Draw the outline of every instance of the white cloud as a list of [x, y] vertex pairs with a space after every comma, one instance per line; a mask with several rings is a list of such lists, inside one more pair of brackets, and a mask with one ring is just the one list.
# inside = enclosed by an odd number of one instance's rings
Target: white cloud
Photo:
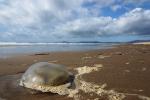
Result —
[[[81, 0], [37, 0], [9, 0], [5, 1], [0, 1], [2, 2], [0, 5], [0, 22], [1, 26], [6, 27], [8, 28], [6, 32], [2, 32], [0, 33], [4, 35], [2, 36], [1, 34], [0, 38], [7, 38], [8, 33], [13, 33], [13, 35], [11, 37], [15, 39], [15, 38], [19, 37], [25, 39], [23, 38], [34, 36], [32, 37], [36, 39], [42, 37], [51, 36], [51, 34], [50, 34], [53, 30], [54, 27], [58, 24], [66, 22], [70, 20], [72, 20], [77, 17], [81, 17], [88, 16], [88, 10], [84, 8], [81, 7], [81, 5], [83, 1]], [[79, 16], [74, 16], [77, 15]]]
[[124, 0], [125, 5], [126, 4], [130, 3], [131, 4], [141, 4], [145, 2], [149, 2], [149, 0]]
[[[103, 35], [127, 34], [149, 34], [150, 32], [150, 10], [146, 10], [139, 8], [133, 9], [135, 10], [130, 11], [116, 19], [109, 17], [105, 17], [99, 16], [98, 12], [100, 12], [99, 8], [110, 6], [114, 10], [120, 9], [120, 5], [114, 5], [115, 1], [116, 0], [108, 0], [110, 1], [104, 0], [35, 0], [10, 0], [4, 1], [6, 0], [1, 0], [0, 9], [0, 26], [7, 28], [5, 30], [0, 28], [1, 33], [0, 37], [0, 41], [8, 40], [11, 41], [46, 41], [55, 41], [60, 40], [60, 37], [65, 40], [66, 39], [71, 38], [69, 39], [76, 38], [86, 38], [99, 37]], [[89, 9], [90, 8], [82, 5], [89, 3], [95, 4], [93, 8]]]
[[[0, 5], [1, 9], [0, 10], [0, 19], [1, 23], [2, 21], [6, 22], [7, 21], [12, 24], [29, 24], [36, 23], [38, 21], [43, 20], [42, 17], [52, 18], [48, 21], [59, 20], [63, 20], [71, 16], [71, 11], [75, 9], [77, 12], [79, 8], [80, 9], [82, 10], [81, 8], [82, 0], [48, 0], [36, 0], [36, 3], [35, 0], [21, 0], [23, 1], [17, 0], [9, 0], [4, 3]], [[76, 9], [77, 7], [77, 11]]]
[[80, 36], [86, 36], [84, 37], [93, 36], [97, 36], [103, 34], [103, 31], [105, 31], [104, 28], [105, 27], [111, 23], [112, 22], [112, 18], [110, 17], [92, 17], [88, 18], [78, 19], [64, 24], [60, 26], [57, 26], [56, 29], [56, 33], [58, 32], [62, 33], [60, 32], [67, 34], [67, 35]]
[[95, 7], [96, 6], [99, 8], [109, 6], [115, 3], [116, 0], [85, 0], [86, 2], [91, 3], [95, 3]]
[[117, 11], [117, 10], [122, 8], [122, 6], [120, 5], [112, 5], [111, 8], [113, 11]]
[[149, 34], [150, 32], [150, 10], [144, 10], [140, 8], [137, 8], [133, 9], [133, 10], [129, 12], [124, 14], [123, 16], [119, 17], [119, 18], [109, 25], [107, 27], [108, 30], [106, 31], [111, 32], [117, 34]]
[[125, 34], [149, 34], [150, 32], [150, 10], [144, 10], [140, 8], [137, 8], [125, 14], [117, 19], [114, 19], [110, 17], [94, 17], [74, 20], [74, 21], [66, 23], [61, 26], [56, 27], [56, 30], [60, 30], [55, 32], [57, 33], [58, 32], [62, 33], [61, 32], [66, 34], [69, 35], [69, 34], [75, 36], [84, 36], [86, 37], [108, 35]]

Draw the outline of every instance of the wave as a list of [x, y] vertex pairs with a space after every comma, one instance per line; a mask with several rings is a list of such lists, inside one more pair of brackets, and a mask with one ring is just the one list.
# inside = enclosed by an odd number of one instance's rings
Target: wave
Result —
[[85, 45], [92, 44], [106, 44], [104, 43], [78, 43], [80, 42], [76, 43], [75, 42], [73, 43], [24, 43], [10, 42], [0, 42], [0, 46], [26, 46], [39, 45], [55, 45], [53, 44], [63, 45], [67, 44], [74, 45], [84, 45], [87, 44]]

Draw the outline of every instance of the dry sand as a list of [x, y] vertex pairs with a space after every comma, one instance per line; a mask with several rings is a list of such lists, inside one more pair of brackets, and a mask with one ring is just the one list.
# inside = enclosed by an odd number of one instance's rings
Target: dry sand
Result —
[[[93, 100], [150, 100], [150, 86], [149, 88], [150, 80], [150, 45], [145, 45], [140, 44], [136, 45], [125, 45], [116, 47], [116, 48], [104, 50], [87, 51], [77, 52], [62, 52], [44, 53], [18, 56], [10, 58], [4, 59], [0, 59], [0, 100], [51, 100], [49, 99], [58, 100], [88, 100], [86, 99]], [[30, 65], [36, 62], [41, 62], [39, 61], [44, 61], [61, 64], [66, 65], [71, 72], [75, 74], [76, 78], [76, 82], [77, 84], [75, 88], [69, 90], [69, 95], [62, 96], [57, 94], [36, 92], [29, 89], [26, 89], [17, 85], [22, 74]]]

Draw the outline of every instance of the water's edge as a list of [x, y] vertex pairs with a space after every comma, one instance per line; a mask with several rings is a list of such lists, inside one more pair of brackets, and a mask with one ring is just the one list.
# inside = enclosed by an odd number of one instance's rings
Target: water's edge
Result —
[[72, 44], [68, 43], [70, 44], [64, 43], [66, 44], [61, 44], [55, 43], [57, 44], [40, 44], [36, 45], [32, 44], [28, 45], [23, 44], [17, 45], [14, 44], [10, 45], [7, 44], [7, 45], [0, 46], [0, 58], [5, 58], [10, 57], [15, 55], [28, 54], [40, 53], [55, 52], [73, 51], [82, 51], [95, 50], [104, 49], [111, 48], [117, 45], [121, 45], [117, 43], [74, 43]]

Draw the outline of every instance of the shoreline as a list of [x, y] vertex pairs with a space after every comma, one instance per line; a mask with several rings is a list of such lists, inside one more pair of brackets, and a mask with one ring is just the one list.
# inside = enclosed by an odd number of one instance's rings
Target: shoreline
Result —
[[[23, 73], [28, 67], [34, 63], [44, 61], [51, 63], [61, 64], [67, 66], [67, 69], [73, 73], [74, 74], [76, 74], [75, 68], [87, 66], [92, 68], [92, 67], [100, 64], [104, 66], [98, 71], [83, 75], [82, 77], [84, 81], [96, 84], [103, 85], [101, 84], [106, 84], [105, 90], [109, 91], [110, 90], [116, 91], [118, 93], [122, 93], [126, 96], [124, 100], [150, 100], [148, 99], [139, 99], [142, 98], [149, 98], [150, 96], [150, 87], [149, 89], [150, 80], [149, 76], [150, 70], [150, 59], [149, 61], [150, 53], [150, 45], [146, 45], [140, 44], [137, 45], [133, 44], [128, 44], [124, 45], [119, 45], [114, 47], [116, 48], [106, 49], [96, 50], [80, 51], [58, 52], [38, 53], [27, 55], [21, 55], [9, 58], [3, 59], [0, 58], [0, 98], [4, 98], [4, 100], [24, 100], [28, 99], [37, 100], [48, 100], [51, 98], [59, 100], [72, 100], [72, 99], [65, 96], [60, 96], [56, 94], [54, 95], [45, 94], [45, 93], [34, 95], [29, 94], [25, 94], [19, 89], [15, 88], [16, 89], [15, 91], [13, 86], [14, 85], [7, 86], [7, 84], [10, 84], [10, 81], [14, 81], [15, 77], [13, 76], [15, 75]], [[90, 100], [95, 100], [92, 98], [99, 98], [99, 96], [94, 93], [90, 95], [86, 93], [81, 93], [85, 98], [82, 100], [88, 99], [89, 96]], [[108, 100], [105, 96], [101, 99], [104, 100]], [[12, 98], [13, 96], [17, 96], [13, 99]], [[19, 77], [21, 76], [17, 76], [17, 78]], [[17, 92], [20, 91], [20, 93]]]
[[146, 45], [150, 45], [150, 42], [140, 42], [138, 43], [132, 43], [135, 44], [141, 44]]
[[[2, 55], [1, 54], [0, 59], [4, 59], [16, 57], [21, 56], [19, 57], [26, 55], [32, 55], [36, 54], [39, 55], [37, 54], [41, 55], [45, 55], [51, 53], [58, 53], [63, 52], [61, 53], [70, 52], [83, 52], [94, 51], [98, 51], [110, 49], [115, 48], [120, 46], [131, 45], [150, 45], [150, 42], [140, 42], [136, 43], [127, 43], [113, 44], [112, 46], [108, 46], [101, 48], [97, 49], [96, 48], [94, 49], [93, 49], [89, 50], [91, 49], [87, 50], [83, 49], [84, 50], [70, 50], [66, 51], [68, 50], [60, 51], [42, 51], [44, 52], [40, 51], [32, 52], [16, 53], [18, 52], [7, 55], [4, 55], [6, 56]], [[22, 47], [31, 46], [29, 47], [36, 46], [49, 46], [47, 45], [12, 45], [8, 46], [9, 47], [24, 46]], [[3, 44], [2, 47], [5, 47]], [[7, 47], [7, 45], [5, 46]]]
[[43, 51], [32, 52], [28, 52], [24, 53], [26, 52], [22, 53], [14, 53], [6, 55], [5, 56], [1, 55], [0, 58], [1, 59], [13, 58], [18, 57], [30, 55], [46, 55], [50, 53], [61, 53], [74, 52], [84, 52], [97, 51], [105, 50], [115, 48], [121, 45], [122, 44], [118, 44], [116, 45], [108, 46], [104, 47], [97, 49], [99, 48], [84, 50], [86, 49], [76, 50], [66, 50], [56, 51], [58, 50], [54, 51], [45, 51], [41, 52]]

